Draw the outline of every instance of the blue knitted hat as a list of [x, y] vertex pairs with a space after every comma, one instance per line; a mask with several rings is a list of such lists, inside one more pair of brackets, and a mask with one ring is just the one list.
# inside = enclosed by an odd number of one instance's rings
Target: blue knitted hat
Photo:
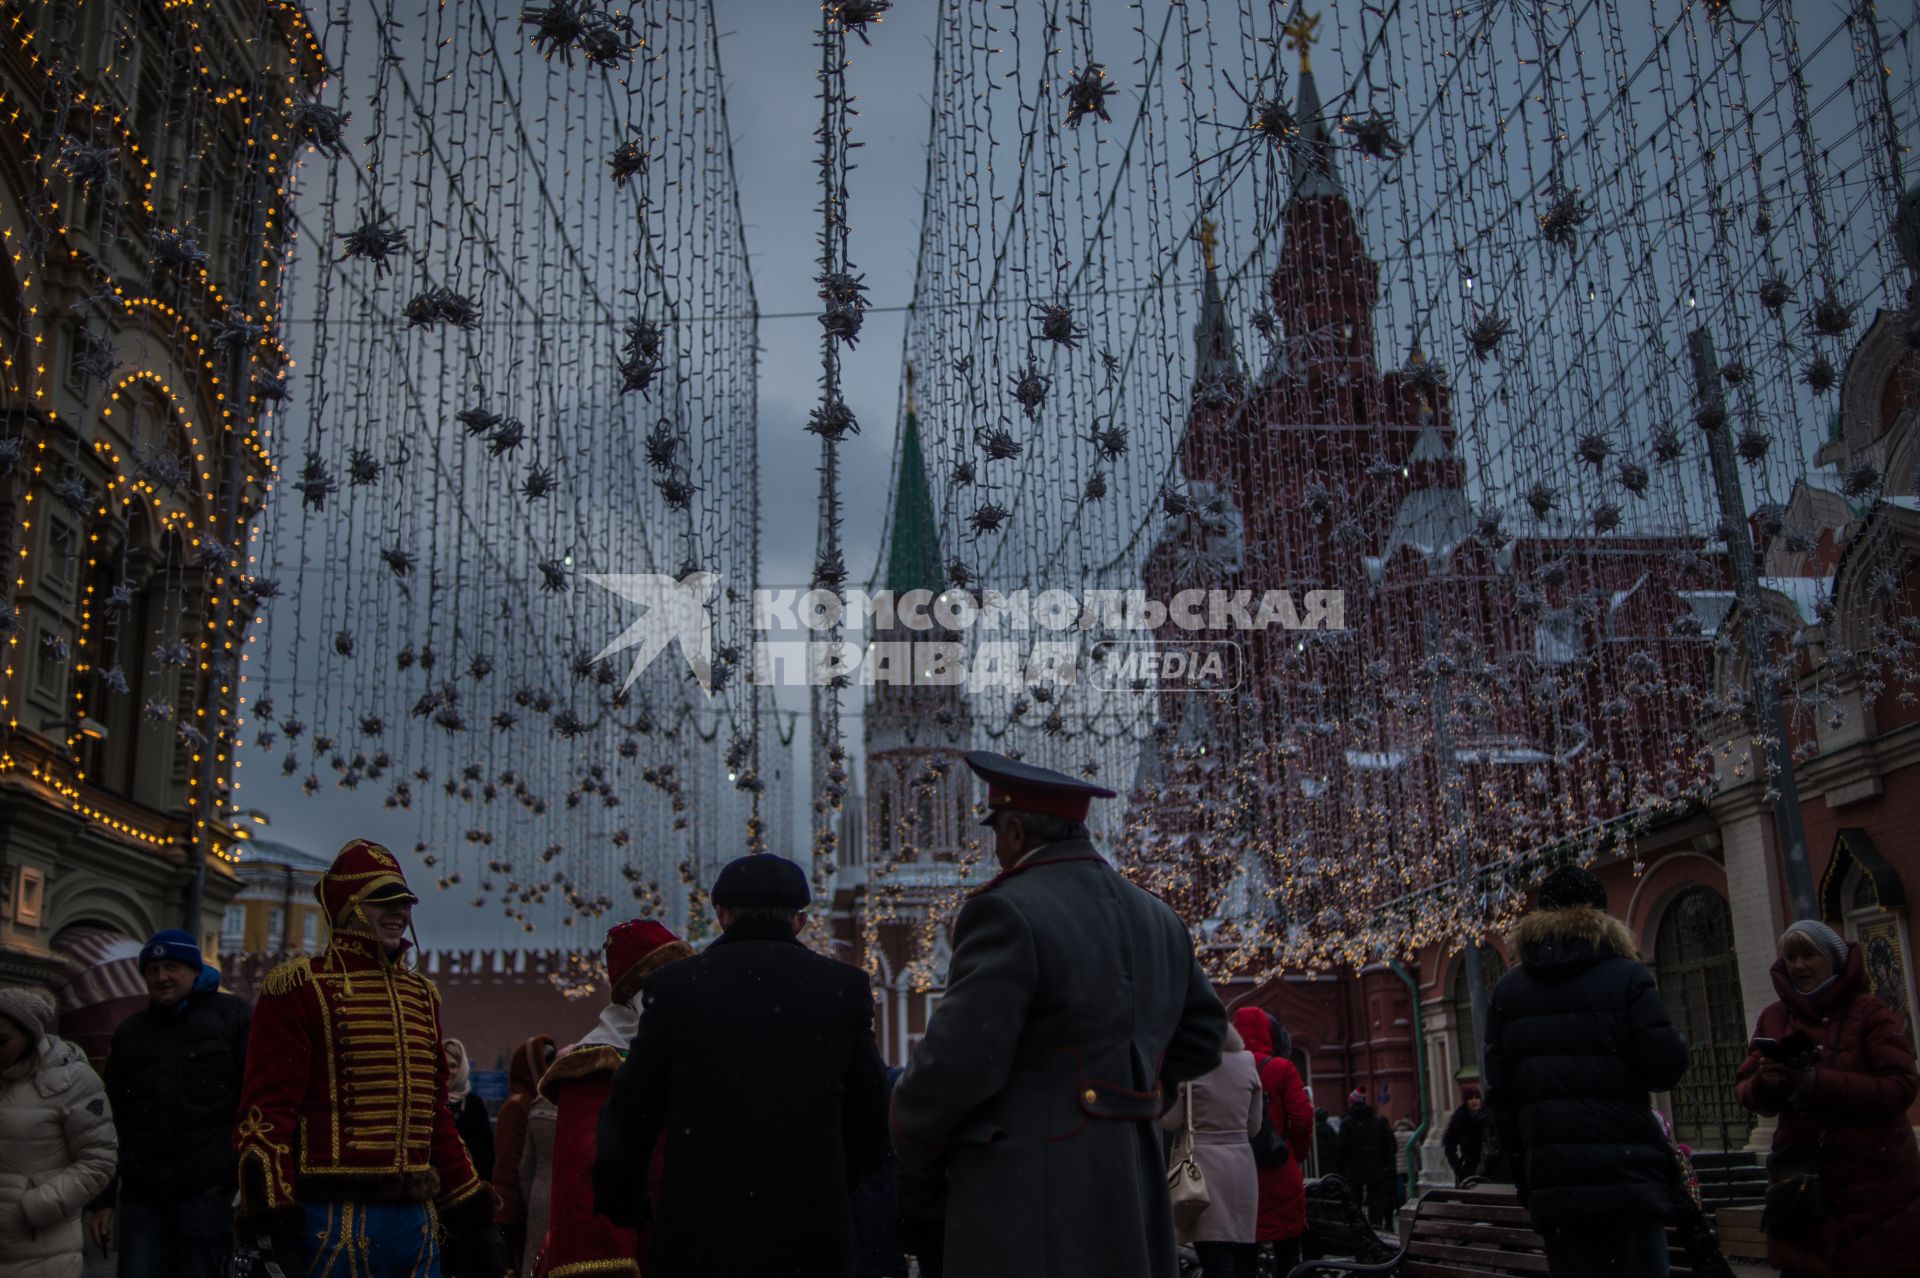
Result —
[[157, 933], [147, 941], [141, 950], [139, 960], [142, 971], [149, 964], [167, 961], [177, 962], [198, 970], [204, 967], [204, 962], [200, 951], [191, 936], [182, 929], [168, 929]]

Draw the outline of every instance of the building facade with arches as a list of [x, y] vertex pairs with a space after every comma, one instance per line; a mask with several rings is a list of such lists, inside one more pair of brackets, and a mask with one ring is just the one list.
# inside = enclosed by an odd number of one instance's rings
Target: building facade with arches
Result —
[[[1692, 1066], [1673, 1093], [1653, 1098], [1684, 1141], [1701, 1150], [1765, 1150], [1772, 1132], [1733, 1099], [1734, 1077], [1759, 1012], [1776, 998], [1771, 975], [1778, 937], [1793, 917], [1775, 836], [1766, 760], [1743, 708], [1752, 688], [1746, 634], [1756, 627], [1781, 672], [1806, 845], [1823, 919], [1865, 948], [1871, 987], [1914, 1027], [1917, 959], [1908, 902], [1920, 861], [1920, 191], [1915, 188], [1891, 232], [1912, 276], [1906, 306], [1869, 317], [1841, 374], [1831, 434], [1784, 505], [1752, 512], [1761, 607], [1742, 607], [1723, 550], [1707, 549], [1717, 570], [1682, 591], [1660, 583], [1650, 566], [1682, 548], [1678, 539], [1639, 538], [1600, 581], [1616, 594], [1603, 643], [1630, 634], [1710, 693], [1690, 736], [1712, 752], [1711, 792], [1670, 804], [1603, 847], [1593, 864], [1692, 1049]], [[1370, 587], [1390, 589], [1439, 574], [1398, 545], [1464, 545], [1468, 506], [1451, 448], [1444, 386], [1410, 409], [1375, 366], [1370, 338], [1375, 276], [1331, 172], [1297, 177], [1286, 237], [1307, 240], [1322, 304], [1341, 307], [1351, 384], [1384, 390], [1357, 398], [1344, 418], [1339, 399], [1242, 367], [1210, 274], [1195, 333], [1198, 380], [1184, 459], [1189, 480], [1219, 482], [1202, 442], [1253, 409], [1203, 410], [1203, 382], [1253, 386], [1246, 399], [1304, 393], [1320, 420], [1419, 425], [1421, 436], [1404, 458], [1389, 453], [1406, 491], [1385, 557], [1367, 563]], [[1439, 1133], [1480, 1070], [1462, 954], [1431, 944], [1400, 961], [1322, 977], [1293, 974], [1225, 987], [1226, 998], [1279, 1014], [1312, 1059], [1318, 1104], [1336, 1112], [1356, 1087], [1390, 1118], [1425, 1123], [1426, 1172], [1446, 1177]], [[1204, 941], [1236, 887], [1232, 835], [1206, 829], [1214, 756], [1231, 747], [1208, 731], [1182, 732], [1182, 705], [1169, 704], [1133, 792], [1134, 821], [1155, 830], [1162, 850], [1198, 839], [1225, 869], [1191, 877], [1187, 914]], [[1325, 570], [1256, 571], [1276, 554], [1309, 554], [1312, 539], [1260, 530], [1255, 513], [1301, 509], [1285, 478], [1303, 468], [1278, 465], [1280, 496], [1247, 503], [1233, 527], [1171, 526], [1146, 569], [1150, 587], [1176, 580], [1157, 568], [1198, 565], [1205, 581], [1327, 580]], [[1455, 590], [1473, 593], [1469, 614], [1490, 618], [1518, 612], [1512, 581], [1583, 553], [1579, 544], [1546, 536], [1513, 536], [1510, 561], [1472, 580], [1455, 571]], [[1496, 936], [1481, 946], [1489, 986], [1518, 957]], [[1273, 286], [1276, 306], [1302, 291], [1283, 258]], [[1550, 661], [1557, 636], [1543, 623], [1532, 652]], [[1657, 777], [1660, 759], [1622, 760], [1630, 771]], [[1551, 850], [1537, 847], [1515, 856], [1516, 870]]]
[[[251, 576], [255, 522], [275, 478], [268, 450], [272, 405], [285, 398], [286, 357], [276, 338], [289, 176], [298, 156], [291, 113], [325, 71], [300, 5], [223, 6], [20, 4], [7, 0], [8, 34], [0, 43], [0, 106], [14, 123], [0, 140], [0, 473], [0, 550], [9, 565], [0, 596], [0, 982], [56, 985], [71, 1019], [91, 979], [96, 993], [119, 988], [120, 945], [187, 922], [213, 955], [247, 833], [232, 754], [247, 707], [247, 633], [272, 586]], [[193, 59], [172, 57], [189, 35]]]

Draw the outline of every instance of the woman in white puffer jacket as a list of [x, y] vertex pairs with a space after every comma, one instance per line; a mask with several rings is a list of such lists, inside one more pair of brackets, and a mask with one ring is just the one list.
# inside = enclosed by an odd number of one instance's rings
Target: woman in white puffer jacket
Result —
[[80, 1278], [83, 1262], [82, 1208], [109, 1182], [116, 1164], [116, 1139], [102, 1081], [79, 1049], [52, 1034], [54, 1005], [39, 991], [0, 987], [0, 1278]]

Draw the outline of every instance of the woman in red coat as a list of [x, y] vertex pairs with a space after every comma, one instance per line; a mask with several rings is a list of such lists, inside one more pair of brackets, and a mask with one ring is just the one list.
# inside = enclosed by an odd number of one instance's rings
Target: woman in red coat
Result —
[[[521, 1185], [521, 1172], [526, 1138], [528, 1114], [537, 1096], [537, 1084], [557, 1053], [552, 1038], [539, 1034], [518, 1045], [509, 1060], [509, 1095], [494, 1120], [495, 1154], [491, 1180], [497, 1197], [495, 1220], [500, 1226], [514, 1274], [528, 1274], [529, 1268], [525, 1265], [528, 1187]], [[536, 1251], [542, 1239], [533, 1240]]]
[[1256, 1241], [1274, 1246], [1277, 1274], [1286, 1274], [1300, 1259], [1300, 1240], [1306, 1231], [1307, 1221], [1302, 1162], [1311, 1147], [1314, 1130], [1313, 1110], [1298, 1072], [1288, 1057], [1291, 1047], [1290, 1036], [1277, 1020], [1261, 1009], [1243, 1006], [1235, 1011], [1233, 1025], [1254, 1057], [1267, 1104], [1269, 1122], [1292, 1154], [1280, 1165], [1260, 1167], [1258, 1171], [1259, 1202]]
[[[645, 1273], [647, 1236], [613, 1223], [595, 1211], [592, 1181], [599, 1114], [611, 1093], [614, 1075], [625, 1060], [639, 1022], [638, 1006], [646, 976], [664, 964], [692, 955], [692, 948], [661, 924], [650, 920], [622, 922], [611, 929], [604, 944], [612, 996], [593, 1032], [558, 1055], [539, 1082], [539, 1093], [556, 1107], [548, 1229], [533, 1269], [536, 1278], [564, 1278], [611, 1275], [634, 1278]], [[655, 1149], [649, 1188], [657, 1197], [664, 1141]]]
[[1738, 1070], [1737, 1094], [1743, 1105], [1761, 1115], [1780, 1116], [1772, 1147], [1776, 1153], [1798, 1145], [1819, 1146], [1829, 1206], [1823, 1217], [1797, 1234], [1769, 1220], [1768, 1261], [1791, 1278], [1887, 1278], [1920, 1274], [1920, 1155], [1906, 1113], [1920, 1088], [1913, 1049], [1903, 1025], [1883, 1002], [1868, 992], [1861, 951], [1822, 923], [1802, 920], [1783, 934], [1771, 979], [1780, 998], [1761, 1013], [1754, 1038], [1785, 1041], [1798, 1032], [1811, 1040], [1812, 1050], [1788, 1060], [1771, 1059], [1754, 1046]]

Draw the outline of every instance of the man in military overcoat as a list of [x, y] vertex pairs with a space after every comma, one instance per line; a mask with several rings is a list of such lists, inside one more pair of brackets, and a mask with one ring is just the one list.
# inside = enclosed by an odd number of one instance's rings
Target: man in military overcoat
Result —
[[970, 898], [956, 920], [947, 989], [894, 1092], [891, 1115], [895, 1146], [907, 1168], [946, 1173], [949, 1189], [945, 1261], [946, 1278], [1173, 1278], [1178, 1269], [1159, 1118], [1178, 1084], [1206, 1073], [1220, 1062], [1227, 1014], [1194, 957], [1191, 935], [1169, 906], [1117, 873], [1092, 845], [1084, 821], [1092, 797], [1114, 797], [1110, 790], [987, 752], [970, 752], [965, 761], [988, 785], [989, 820], [1002, 873]]

